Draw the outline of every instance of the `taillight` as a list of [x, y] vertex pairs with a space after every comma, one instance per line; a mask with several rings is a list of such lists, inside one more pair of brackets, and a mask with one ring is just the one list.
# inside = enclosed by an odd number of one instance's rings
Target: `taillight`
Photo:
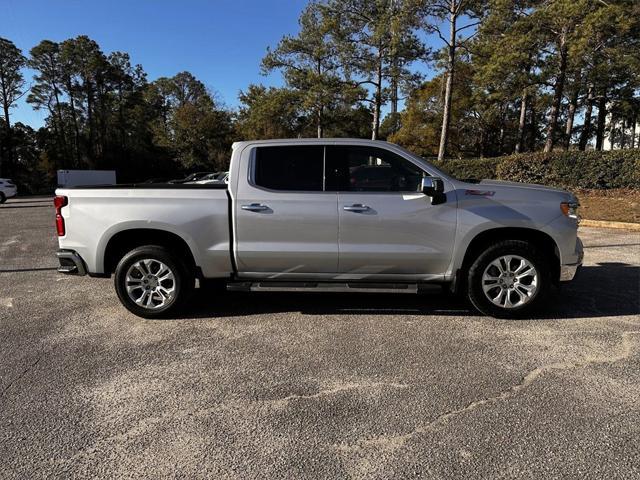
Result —
[[58, 236], [64, 236], [66, 232], [65, 231], [65, 226], [64, 219], [61, 213], [61, 209], [68, 204], [68, 198], [65, 196], [56, 196], [54, 199], [54, 203], [56, 214], [56, 224], [57, 232]]

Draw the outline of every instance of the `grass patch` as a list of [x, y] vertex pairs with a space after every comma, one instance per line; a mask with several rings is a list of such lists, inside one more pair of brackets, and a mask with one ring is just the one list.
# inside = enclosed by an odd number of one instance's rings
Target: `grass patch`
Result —
[[616, 221], [623, 222], [640, 223], [640, 190], [629, 189], [585, 190], [573, 190], [580, 202], [581, 206], [579, 210], [580, 215], [585, 219], [594, 220]]

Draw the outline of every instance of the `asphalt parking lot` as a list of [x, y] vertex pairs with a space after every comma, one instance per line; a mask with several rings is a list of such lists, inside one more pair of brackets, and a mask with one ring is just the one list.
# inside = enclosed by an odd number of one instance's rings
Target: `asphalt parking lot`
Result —
[[640, 232], [581, 228], [586, 255], [580, 278], [554, 296], [543, 317], [521, 322], [481, 317], [458, 300], [437, 295], [257, 294], [199, 294], [182, 319], [143, 321], [120, 307], [110, 280], [63, 276], [56, 272], [56, 239], [50, 198], [11, 200], [0, 209], [0, 476], [7, 478], [80, 477], [339, 478], [560, 478], [639, 478], [640, 470]]

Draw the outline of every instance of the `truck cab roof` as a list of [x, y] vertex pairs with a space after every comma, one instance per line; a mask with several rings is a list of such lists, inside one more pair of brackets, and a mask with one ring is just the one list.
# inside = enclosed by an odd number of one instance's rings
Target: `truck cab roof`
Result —
[[289, 145], [312, 144], [322, 144], [320, 145], [333, 144], [364, 145], [369, 146], [387, 146], [394, 145], [382, 140], [373, 140], [354, 138], [291, 138], [287, 139], [253, 140], [234, 142], [231, 148], [235, 149], [242, 148], [248, 145], [260, 144]]

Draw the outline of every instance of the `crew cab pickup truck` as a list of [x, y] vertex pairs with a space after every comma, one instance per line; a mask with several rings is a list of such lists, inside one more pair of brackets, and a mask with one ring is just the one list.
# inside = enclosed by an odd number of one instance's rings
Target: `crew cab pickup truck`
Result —
[[497, 317], [514, 317], [528, 314], [542, 304], [552, 285], [573, 279], [584, 254], [578, 235], [577, 199], [570, 193], [542, 186], [494, 181], [469, 183], [451, 178], [425, 160], [396, 145], [384, 142], [352, 139], [297, 139], [241, 142], [233, 144], [228, 184], [141, 184], [57, 189], [55, 203], [61, 273], [114, 277], [117, 294], [123, 305], [134, 314], [147, 318], [173, 315], [185, 302], [196, 283], [217, 279], [230, 290], [262, 291], [275, 290], [420, 292], [425, 284], [436, 283], [452, 291], [463, 293], [480, 312]]

